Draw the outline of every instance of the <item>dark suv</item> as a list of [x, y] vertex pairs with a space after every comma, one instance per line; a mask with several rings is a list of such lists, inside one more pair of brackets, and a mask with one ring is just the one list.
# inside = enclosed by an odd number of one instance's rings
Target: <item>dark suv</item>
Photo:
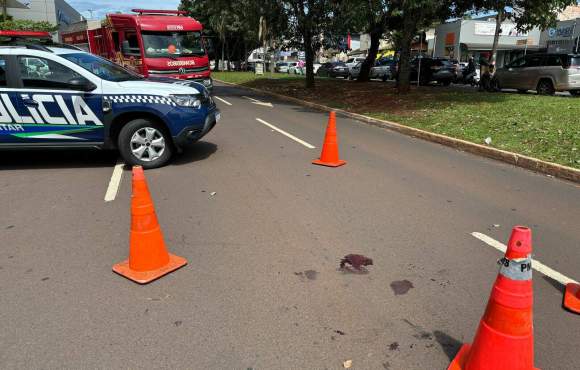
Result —
[[436, 82], [447, 86], [456, 81], [457, 77], [457, 68], [453, 63], [446, 59], [438, 58], [423, 57], [421, 58], [416, 58], [411, 61], [411, 81], [417, 81], [418, 79], [421, 85], [426, 85], [432, 82]]
[[531, 90], [535, 90], [542, 95], [552, 95], [557, 91], [569, 91], [572, 95], [576, 96], [580, 95], [580, 55], [572, 54], [528, 54], [527, 56], [517, 59], [496, 71], [495, 75], [495, 79], [500, 89], [515, 89], [521, 92]]
[[316, 74], [317, 76], [326, 77], [340, 77], [347, 78], [349, 74], [349, 69], [347, 65], [343, 62], [328, 62], [323, 64], [318, 70]]

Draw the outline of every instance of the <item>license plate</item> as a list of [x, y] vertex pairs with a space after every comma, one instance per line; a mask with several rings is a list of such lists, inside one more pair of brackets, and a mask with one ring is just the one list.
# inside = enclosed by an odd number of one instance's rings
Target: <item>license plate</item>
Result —
[[221, 113], [216, 113], [215, 118], [216, 118], [216, 122], [219, 122], [221, 119]]

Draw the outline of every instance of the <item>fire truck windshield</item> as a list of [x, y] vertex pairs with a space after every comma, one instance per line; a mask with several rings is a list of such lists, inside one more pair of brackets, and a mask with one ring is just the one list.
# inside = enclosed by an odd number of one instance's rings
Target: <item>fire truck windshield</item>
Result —
[[206, 54], [200, 32], [165, 32], [143, 31], [142, 36], [145, 53], [145, 57], [154, 58], [167, 57], [171, 58], [183, 56], [202, 56]]
[[73, 54], [63, 54], [62, 57], [76, 64], [104, 80], [115, 82], [118, 82], [134, 80], [141, 80], [143, 77], [116, 64], [94, 55], [86, 53], [75, 53]]

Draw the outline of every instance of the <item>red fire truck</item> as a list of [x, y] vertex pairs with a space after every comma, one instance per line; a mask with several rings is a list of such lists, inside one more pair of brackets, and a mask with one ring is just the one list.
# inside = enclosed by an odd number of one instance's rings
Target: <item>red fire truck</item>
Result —
[[134, 14], [109, 14], [100, 28], [66, 34], [62, 35], [63, 42], [70, 44], [88, 43], [89, 51], [122, 65], [150, 78], [175, 78], [200, 82], [210, 89], [212, 85], [208, 55], [202, 35], [203, 28], [201, 23], [190, 17], [185, 16], [186, 12], [182, 11], [133, 9]]

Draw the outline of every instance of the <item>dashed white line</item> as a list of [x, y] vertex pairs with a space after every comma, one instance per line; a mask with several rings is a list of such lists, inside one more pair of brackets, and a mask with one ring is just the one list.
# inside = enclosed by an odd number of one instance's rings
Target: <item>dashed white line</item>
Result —
[[[578, 284], [578, 282], [556, 271], [537, 260], [533, 258], [532, 263], [532, 267], [539, 272], [557, 281], [563, 285], [570, 283], [574, 283]], [[473, 232], [471, 235], [505, 254], [507, 246], [500, 242], [484, 234], [477, 232]]]
[[114, 200], [117, 196], [121, 181], [123, 173], [124, 162], [119, 160], [116, 164], [113, 171], [106, 193], [104, 198], [105, 202], [110, 202]]
[[232, 103], [229, 102], [224, 99], [214, 95], [213, 97], [217, 99], [225, 104], [229, 106], [232, 106]]
[[315, 149], [316, 147], [303, 140], [302, 140], [291, 134], [267, 122], [259, 118], [256, 118], [257, 121], [284, 135], [310, 149]]

